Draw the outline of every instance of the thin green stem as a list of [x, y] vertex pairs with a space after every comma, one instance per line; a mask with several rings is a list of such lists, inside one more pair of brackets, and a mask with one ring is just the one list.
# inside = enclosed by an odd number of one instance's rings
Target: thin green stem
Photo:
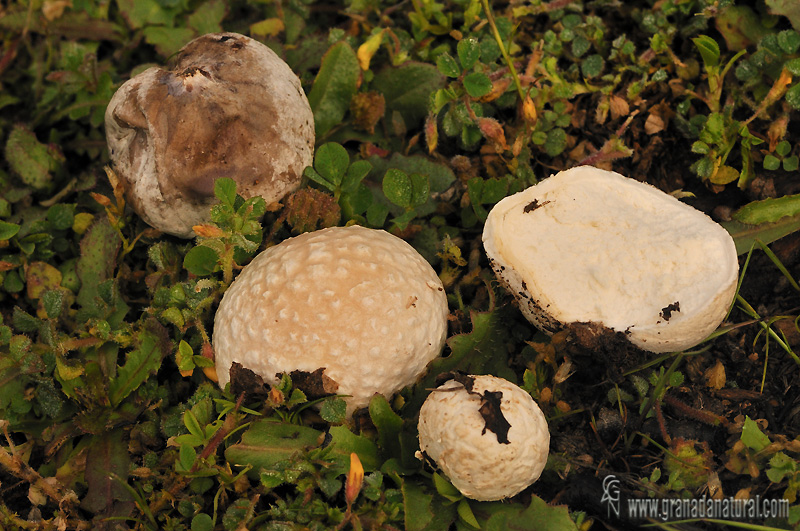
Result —
[[518, 74], [512, 61], [507, 51], [495, 22], [494, 16], [487, 0], [481, 0], [481, 3], [494, 37], [499, 47], [505, 62], [511, 73], [513, 80], [521, 101], [525, 100], [525, 94], [520, 81]]

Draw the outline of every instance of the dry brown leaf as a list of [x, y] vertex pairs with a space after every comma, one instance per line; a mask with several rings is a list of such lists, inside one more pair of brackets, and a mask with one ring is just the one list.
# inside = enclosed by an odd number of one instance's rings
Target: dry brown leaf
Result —
[[644, 125], [645, 131], [648, 135], [653, 135], [660, 132], [664, 130], [666, 125], [662, 117], [658, 115], [651, 112], [648, 117]]
[[609, 102], [609, 108], [612, 120], [615, 120], [621, 117], [627, 116], [630, 112], [630, 107], [628, 103], [625, 99], [621, 97], [616, 95], [611, 95]]
[[715, 365], [707, 369], [704, 374], [706, 381], [706, 385], [711, 388], [717, 390], [721, 389], [726, 384], [726, 374], [725, 369], [720, 360], [717, 360]]
[[771, 123], [768, 130], [769, 148], [769, 152], [774, 152], [778, 143], [783, 139], [786, 134], [789, 121], [789, 117], [787, 114], [783, 114]]
[[502, 153], [508, 149], [504, 131], [502, 125], [496, 120], [492, 118], [480, 118], [478, 121], [479, 128], [484, 137], [488, 139], [492, 143], [494, 150], [498, 153]]

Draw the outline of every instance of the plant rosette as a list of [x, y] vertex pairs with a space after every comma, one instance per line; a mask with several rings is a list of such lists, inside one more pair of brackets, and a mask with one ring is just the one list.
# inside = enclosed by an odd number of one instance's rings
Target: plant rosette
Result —
[[552, 333], [572, 323], [597, 323], [616, 332], [622, 332], [636, 347], [653, 352], [678, 351], [693, 347], [705, 339], [724, 320], [736, 290], [738, 274], [737, 251], [729, 233], [703, 213], [652, 186], [615, 173], [587, 166], [565, 170], [523, 191], [502, 200], [490, 211], [483, 233], [484, 246], [495, 274], [514, 296], [525, 317], [545, 332]]

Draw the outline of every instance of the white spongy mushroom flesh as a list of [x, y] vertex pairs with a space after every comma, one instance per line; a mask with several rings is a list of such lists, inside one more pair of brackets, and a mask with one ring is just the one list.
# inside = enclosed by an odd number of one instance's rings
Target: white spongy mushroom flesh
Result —
[[[464, 496], [481, 501], [499, 500], [516, 495], [536, 481], [540, 476], [546, 464], [549, 451], [550, 436], [546, 420], [541, 410], [529, 394], [514, 384], [502, 378], [486, 375], [466, 377], [472, 380], [472, 388], [469, 392], [460, 381], [449, 380], [430, 393], [422, 406], [418, 423], [420, 450], [433, 461]], [[509, 426], [504, 438], [487, 428], [486, 418], [481, 414], [482, 396], [487, 391], [501, 394], [500, 409]]]
[[500, 201], [490, 212], [483, 233], [483, 242], [492, 267], [499, 278], [514, 295], [523, 314], [541, 329], [551, 334], [569, 323], [594, 322], [626, 335], [634, 345], [652, 352], [680, 351], [697, 345], [719, 326], [725, 317], [735, 293], [738, 274], [737, 253], [731, 235], [705, 214], [652, 186], [618, 174], [588, 166], [580, 166], [554, 175], [527, 189]]
[[261, 376], [270, 384], [278, 383], [278, 374], [299, 371], [312, 373], [324, 367], [324, 374], [338, 385], [337, 393], [347, 395], [348, 413], [365, 406], [376, 393], [389, 397], [397, 391], [416, 382], [426, 370], [427, 364], [441, 354], [447, 331], [448, 306], [443, 286], [432, 266], [408, 243], [384, 231], [353, 226], [330, 228], [297, 236], [265, 250], [246, 266], [225, 293], [215, 317], [213, 340], [219, 384], [223, 387], [228, 383], [231, 365], [236, 362]]

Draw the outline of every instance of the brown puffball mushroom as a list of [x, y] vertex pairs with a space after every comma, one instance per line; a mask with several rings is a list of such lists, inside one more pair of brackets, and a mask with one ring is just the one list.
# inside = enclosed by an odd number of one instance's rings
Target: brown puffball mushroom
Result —
[[125, 188], [128, 202], [148, 224], [166, 233], [188, 238], [194, 235], [192, 226], [207, 222], [210, 205], [215, 204], [214, 183], [218, 178], [229, 177], [237, 182], [238, 192], [246, 198], [261, 195], [269, 205], [299, 187], [304, 167], [311, 165], [315, 138], [313, 115], [298, 78], [271, 49], [257, 41], [236, 33], [206, 34], [190, 42], [179, 51], [172, 69], [150, 68], [124, 83], [111, 99], [105, 114], [106, 135], [113, 167]]

